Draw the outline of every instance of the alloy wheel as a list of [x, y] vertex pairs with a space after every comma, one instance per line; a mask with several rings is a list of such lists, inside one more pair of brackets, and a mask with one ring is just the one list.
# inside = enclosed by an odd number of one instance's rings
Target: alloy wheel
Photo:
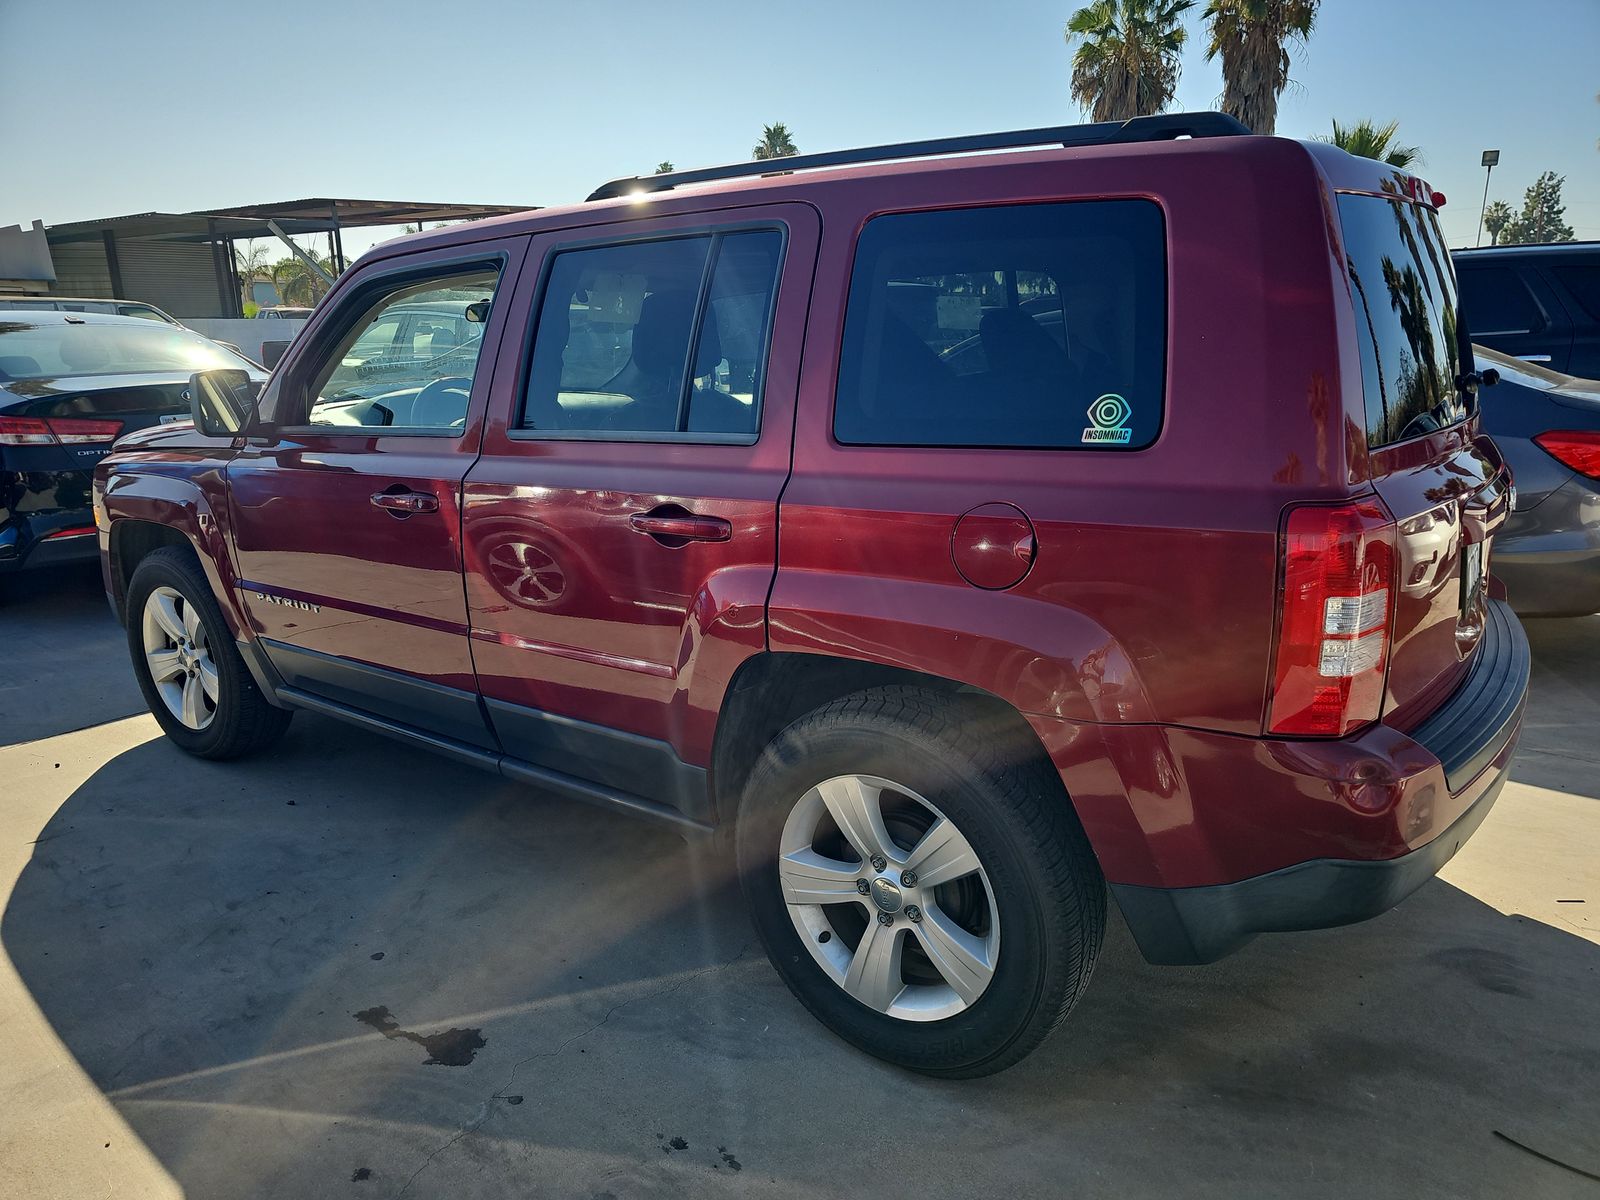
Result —
[[205, 729], [215, 717], [219, 687], [216, 663], [212, 657], [205, 628], [198, 609], [173, 587], [157, 586], [145, 600], [142, 618], [143, 649], [150, 677], [167, 708], [186, 728], [197, 731]]
[[933, 1021], [953, 1016], [977, 1002], [993, 978], [998, 958], [1000, 927], [993, 889], [974, 848], [950, 820], [920, 794], [879, 776], [843, 775], [816, 784], [795, 803], [785, 822], [779, 845], [778, 876], [787, 910], [799, 935], [828, 977], [857, 1001], [878, 1012], [907, 1021]]

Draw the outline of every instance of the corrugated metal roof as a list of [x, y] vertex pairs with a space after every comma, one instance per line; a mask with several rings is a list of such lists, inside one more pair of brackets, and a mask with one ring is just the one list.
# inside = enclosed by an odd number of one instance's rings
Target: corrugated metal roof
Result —
[[431, 202], [311, 198], [299, 200], [184, 213], [147, 212], [57, 224], [47, 227], [46, 234], [52, 243], [97, 239], [105, 229], [112, 229], [120, 236], [155, 237], [177, 241], [205, 241], [217, 236], [235, 238], [270, 237], [267, 221], [274, 221], [288, 234], [322, 233], [337, 225], [342, 228], [435, 221], [456, 221], [531, 211], [536, 205], [486, 205]]

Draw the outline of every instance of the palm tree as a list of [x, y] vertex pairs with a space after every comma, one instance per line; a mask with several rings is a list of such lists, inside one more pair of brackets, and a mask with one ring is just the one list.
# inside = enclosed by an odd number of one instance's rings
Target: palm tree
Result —
[[1320, 0], [1210, 0], [1203, 14], [1208, 27], [1207, 61], [1220, 57], [1224, 81], [1221, 108], [1259, 134], [1273, 134], [1279, 97], [1288, 83], [1289, 55], [1286, 45], [1292, 40], [1307, 41], [1314, 25]]
[[1395, 145], [1394, 140], [1398, 130], [1398, 121], [1393, 121], [1380, 127], [1370, 120], [1362, 120], [1352, 126], [1343, 126], [1335, 119], [1332, 123], [1332, 136], [1320, 140], [1328, 141], [1351, 154], [1376, 160], [1393, 167], [1404, 169], [1424, 161], [1418, 147]]
[[796, 155], [798, 151], [790, 132], [782, 122], [763, 126], [761, 141], [752, 150], [752, 159], [761, 160], [772, 159]]
[[257, 245], [255, 239], [250, 239], [245, 242], [245, 249], [241, 250], [236, 243], [234, 247], [234, 259], [242, 294], [241, 299], [245, 302], [254, 302], [251, 286], [259, 275], [269, 273], [266, 248]]
[[1196, 0], [1097, 0], [1072, 14], [1064, 33], [1069, 44], [1081, 39], [1072, 59], [1071, 97], [1097, 121], [1124, 120], [1163, 111], [1172, 100], [1180, 70], [1180, 54], [1187, 36], [1180, 19]]
[[[327, 289], [327, 285], [298, 258], [289, 256], [271, 265], [270, 273], [278, 289], [282, 303], [289, 305], [313, 306]], [[319, 256], [318, 261], [330, 275], [335, 273], [331, 259]]]
[[1501, 235], [1513, 221], [1513, 212], [1504, 201], [1498, 200], [1487, 205], [1482, 214], [1483, 227], [1491, 236], [1491, 245], [1497, 245]]
[[655, 169], [654, 174], [660, 175], [673, 172], [676, 166], [670, 161], [664, 160], [659, 163]]

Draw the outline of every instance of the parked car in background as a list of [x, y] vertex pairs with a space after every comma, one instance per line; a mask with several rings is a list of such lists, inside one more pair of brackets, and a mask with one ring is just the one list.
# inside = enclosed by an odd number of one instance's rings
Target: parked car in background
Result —
[[1411, 175], [1323, 144], [1253, 136], [1234, 119], [1204, 112], [782, 160], [608, 182], [585, 203], [432, 231], [376, 247], [341, 277], [258, 397], [240, 406], [246, 376], [197, 375], [195, 426], [132, 433], [95, 471], [105, 581], [149, 707], [174, 744], [204, 758], [238, 757], [272, 743], [297, 708], [335, 716], [509, 778], [703, 834], [727, 830], [757, 931], [786, 985], [829, 1029], [888, 1061], [940, 1076], [980, 1076], [1014, 1063], [1040, 1043], [1082, 994], [1103, 941], [1109, 888], [1147, 959], [1172, 964], [1214, 961], [1260, 933], [1329, 927], [1377, 915], [1429, 880], [1482, 823], [1507, 777], [1527, 695], [1529, 643], [1486, 568], [1509, 507], [1509, 477], [1472, 404], [1473, 376], [1431, 188]]
[[279, 305], [259, 308], [256, 314], [256, 319], [291, 319], [302, 320], [307, 319], [313, 314], [313, 309], [309, 307]]
[[152, 304], [146, 302], [114, 299], [67, 297], [52, 295], [16, 295], [0, 295], [0, 311], [48, 311], [87, 312], [134, 317], [161, 322], [182, 328], [182, 323]]
[[1573, 616], [1600, 612], [1600, 381], [1574, 378], [1480, 345], [1474, 347], [1478, 367], [1497, 370], [1500, 382], [1479, 392], [1482, 424], [1514, 473], [1515, 499], [1513, 510], [1495, 543], [1493, 571], [1506, 585], [1509, 601], [1519, 613], [1529, 616]]
[[1473, 341], [1501, 352], [1569, 376], [1590, 379], [1600, 378], [1600, 242], [1517, 245], [1455, 251], [1453, 257], [1457, 272], [1462, 313]]
[[221, 367], [245, 369], [255, 378], [266, 378], [259, 368], [197, 333], [144, 319], [88, 313], [17, 311], [0, 313], [0, 576], [23, 569], [95, 557], [98, 547], [90, 501], [92, 470], [120, 435], [164, 422], [189, 420], [188, 382], [193, 371]]

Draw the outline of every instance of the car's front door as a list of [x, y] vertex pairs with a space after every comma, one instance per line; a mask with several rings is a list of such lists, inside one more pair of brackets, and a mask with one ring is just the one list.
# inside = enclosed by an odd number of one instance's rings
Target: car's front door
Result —
[[465, 481], [463, 530], [474, 659], [489, 716], [508, 755], [703, 817], [695, 767], [704, 765], [722, 689], [740, 661], [764, 648], [765, 601], [775, 569], [778, 499], [789, 473], [798, 360], [820, 225], [812, 207], [788, 204], [641, 222], [598, 236], [593, 228], [535, 238], [515, 319], [536, 326], [524, 364], [500, 363], [514, 402], [490, 412], [482, 454]]
[[[271, 660], [290, 688], [476, 746], [494, 747], [477, 702], [461, 579], [460, 500], [462, 479], [477, 453], [504, 313], [495, 298], [511, 294], [528, 239], [512, 238], [400, 257], [365, 269], [337, 292], [303, 344], [277, 373], [263, 398], [260, 428], [228, 468], [234, 541], [243, 602]], [[410, 313], [420, 307], [463, 316], [475, 337], [375, 339], [370, 332], [395, 324], [395, 309]], [[380, 354], [352, 352], [380, 341]]]

